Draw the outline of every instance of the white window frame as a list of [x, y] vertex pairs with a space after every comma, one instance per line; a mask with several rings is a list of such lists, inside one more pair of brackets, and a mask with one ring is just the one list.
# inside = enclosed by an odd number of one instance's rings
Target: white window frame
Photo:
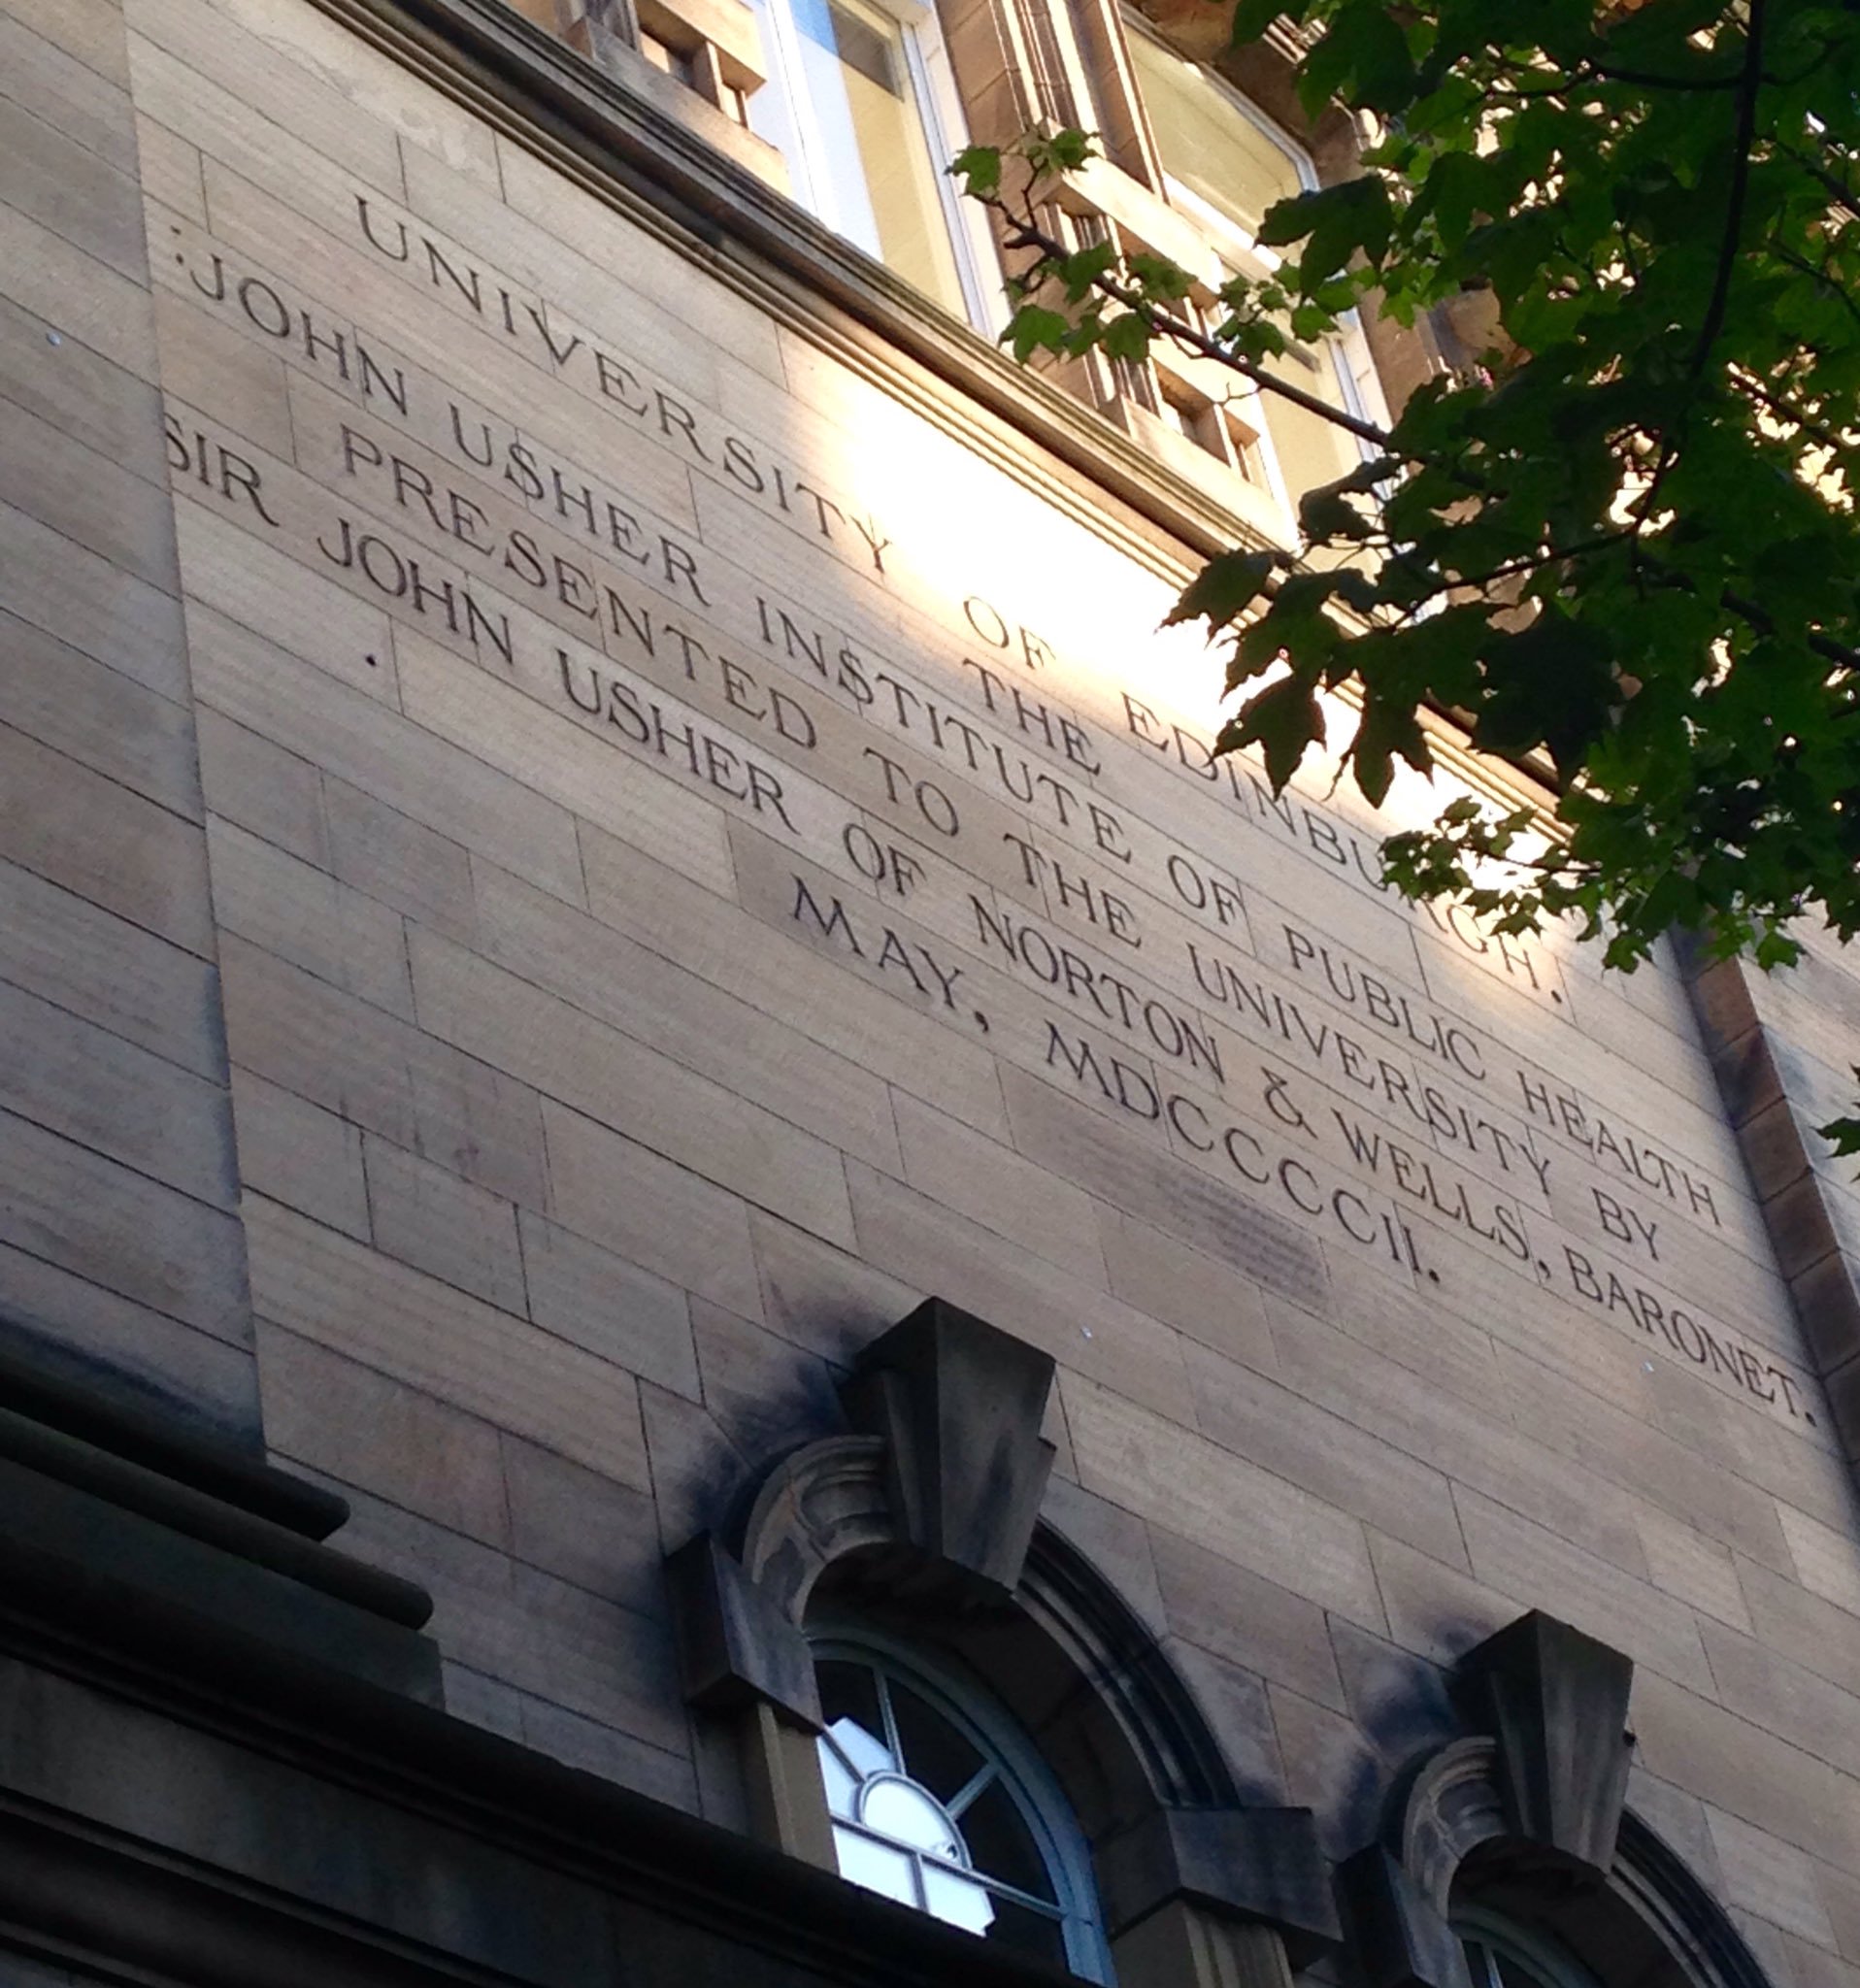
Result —
[[1055, 1892], [1055, 1919], [1061, 1931], [1071, 1971], [1088, 1982], [1108, 1983], [1113, 1979], [1110, 1955], [1092, 1872], [1090, 1850], [1054, 1773], [1004, 1708], [916, 1651], [860, 1623], [832, 1621], [810, 1637], [814, 1661], [844, 1661], [883, 1673], [907, 1686], [954, 1726], [997, 1771], [1032, 1835]]
[[[967, 144], [966, 126], [953, 75], [934, 9], [918, 0], [865, 0], [899, 24], [913, 107], [922, 125], [938, 184], [939, 200], [969, 322], [990, 335], [1005, 327], [1007, 313], [994, 244], [980, 204], [963, 199], [946, 166]], [[756, 14], [768, 32], [771, 74], [763, 86], [783, 92], [799, 156], [787, 159], [794, 197], [819, 219], [875, 260], [882, 261], [866, 226], [860, 228], [841, 178], [833, 172], [822, 138], [827, 125], [812, 96], [791, 0], [756, 0]]]

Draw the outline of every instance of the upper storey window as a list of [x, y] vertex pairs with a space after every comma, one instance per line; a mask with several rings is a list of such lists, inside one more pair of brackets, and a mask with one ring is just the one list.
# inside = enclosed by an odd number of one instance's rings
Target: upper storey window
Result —
[[1172, 194], [1178, 203], [1214, 224], [1217, 233], [1233, 235], [1240, 249], [1251, 249], [1264, 213], [1274, 204], [1317, 184], [1304, 156], [1241, 97], [1195, 65], [1168, 50], [1140, 23], [1131, 22], [1130, 52]]
[[943, 168], [964, 143], [960, 114], [932, 13], [908, 5], [895, 11], [868, 0], [756, 0], [756, 13], [770, 71], [768, 83], [748, 99], [749, 126], [783, 154], [796, 197], [821, 219], [957, 315], [982, 322], [987, 307], [974, 231]]
[[[1231, 273], [1258, 277], [1276, 262], [1256, 242], [1261, 220], [1271, 206], [1319, 184], [1310, 158], [1287, 135], [1224, 82], [1165, 47], [1141, 19], [1126, 16], [1129, 50], [1172, 205], [1198, 224], [1214, 252]], [[1280, 505], [1289, 512], [1302, 492], [1348, 475], [1363, 459], [1360, 447], [1347, 431], [1268, 391], [1244, 402], [1241, 418], [1253, 424], [1259, 445], [1251, 467], [1243, 456], [1234, 466], [1272, 484]], [[1267, 372], [1351, 415], [1374, 415], [1364, 390], [1374, 391], [1367, 352], [1359, 335], [1299, 348], [1268, 363]], [[1182, 406], [1183, 393], [1166, 377], [1161, 381], [1166, 418]], [[1212, 449], [1206, 415], [1199, 426], [1183, 430]]]

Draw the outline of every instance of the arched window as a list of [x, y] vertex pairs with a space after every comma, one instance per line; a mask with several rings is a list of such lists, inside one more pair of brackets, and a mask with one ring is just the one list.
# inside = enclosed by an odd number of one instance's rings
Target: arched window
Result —
[[976, 1683], [877, 1638], [833, 1634], [814, 1644], [823, 1722], [816, 1743], [839, 1870], [849, 1880], [1025, 1955], [1062, 1966], [1092, 1980], [1108, 1978], [1107, 1955], [1084, 1839], [1057, 1782], [1008, 1713]]
[[1472, 1906], [1455, 1913], [1452, 1926], [1462, 1942], [1473, 1988], [1601, 1988], [1592, 1972], [1560, 1944], [1506, 1917]]

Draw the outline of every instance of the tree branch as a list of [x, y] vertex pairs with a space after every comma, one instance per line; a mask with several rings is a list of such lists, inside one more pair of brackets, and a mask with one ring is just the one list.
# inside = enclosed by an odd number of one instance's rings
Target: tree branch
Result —
[[1762, 82], [1763, 40], [1768, 0], [1749, 0], [1745, 56], [1740, 87], [1732, 182], [1711, 294], [1691, 363], [1691, 377], [1695, 384], [1702, 377], [1724, 321], [1733, 273], [1738, 259], [1755, 140], [1757, 107]]

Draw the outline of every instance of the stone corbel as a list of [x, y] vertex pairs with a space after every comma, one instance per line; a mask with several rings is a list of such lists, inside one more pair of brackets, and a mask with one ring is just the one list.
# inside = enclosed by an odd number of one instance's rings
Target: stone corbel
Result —
[[1341, 1938], [1328, 1869], [1309, 1808], [1277, 1808], [1207, 1810], [1156, 1809], [1105, 1844], [1095, 1862], [1118, 1981], [1129, 1988], [1290, 1988], [1293, 1973], [1336, 1947]]
[[841, 1394], [853, 1426], [884, 1441], [888, 1491], [899, 1533], [951, 1584], [991, 1600], [1006, 1600], [1019, 1581], [1049, 1474], [1054, 1450], [1040, 1435], [1054, 1370], [1051, 1357], [953, 1305], [932, 1297], [864, 1350]]
[[1465, 1656], [1456, 1669], [1456, 1689], [1472, 1722], [1497, 1741], [1499, 1782], [1511, 1834], [1600, 1880], [1612, 1866], [1627, 1787], [1632, 1740], [1625, 1730], [1634, 1666], [1624, 1654], [1540, 1611], [1533, 1611], [1500, 1631]]
[[1554, 1864], [1585, 1891], [1602, 1888], [1613, 1870], [1622, 1821], [1632, 1742], [1625, 1726], [1633, 1671], [1632, 1660], [1569, 1625], [1534, 1610], [1497, 1632], [1459, 1660], [1452, 1686], [1469, 1732], [1437, 1750], [1412, 1778], [1383, 1839], [1351, 1857], [1338, 1871], [1339, 1892], [1367, 1988], [1469, 1988], [1467, 1964], [1449, 1923], [1456, 1881], [1469, 1858], [1522, 1849], [1535, 1865]]

